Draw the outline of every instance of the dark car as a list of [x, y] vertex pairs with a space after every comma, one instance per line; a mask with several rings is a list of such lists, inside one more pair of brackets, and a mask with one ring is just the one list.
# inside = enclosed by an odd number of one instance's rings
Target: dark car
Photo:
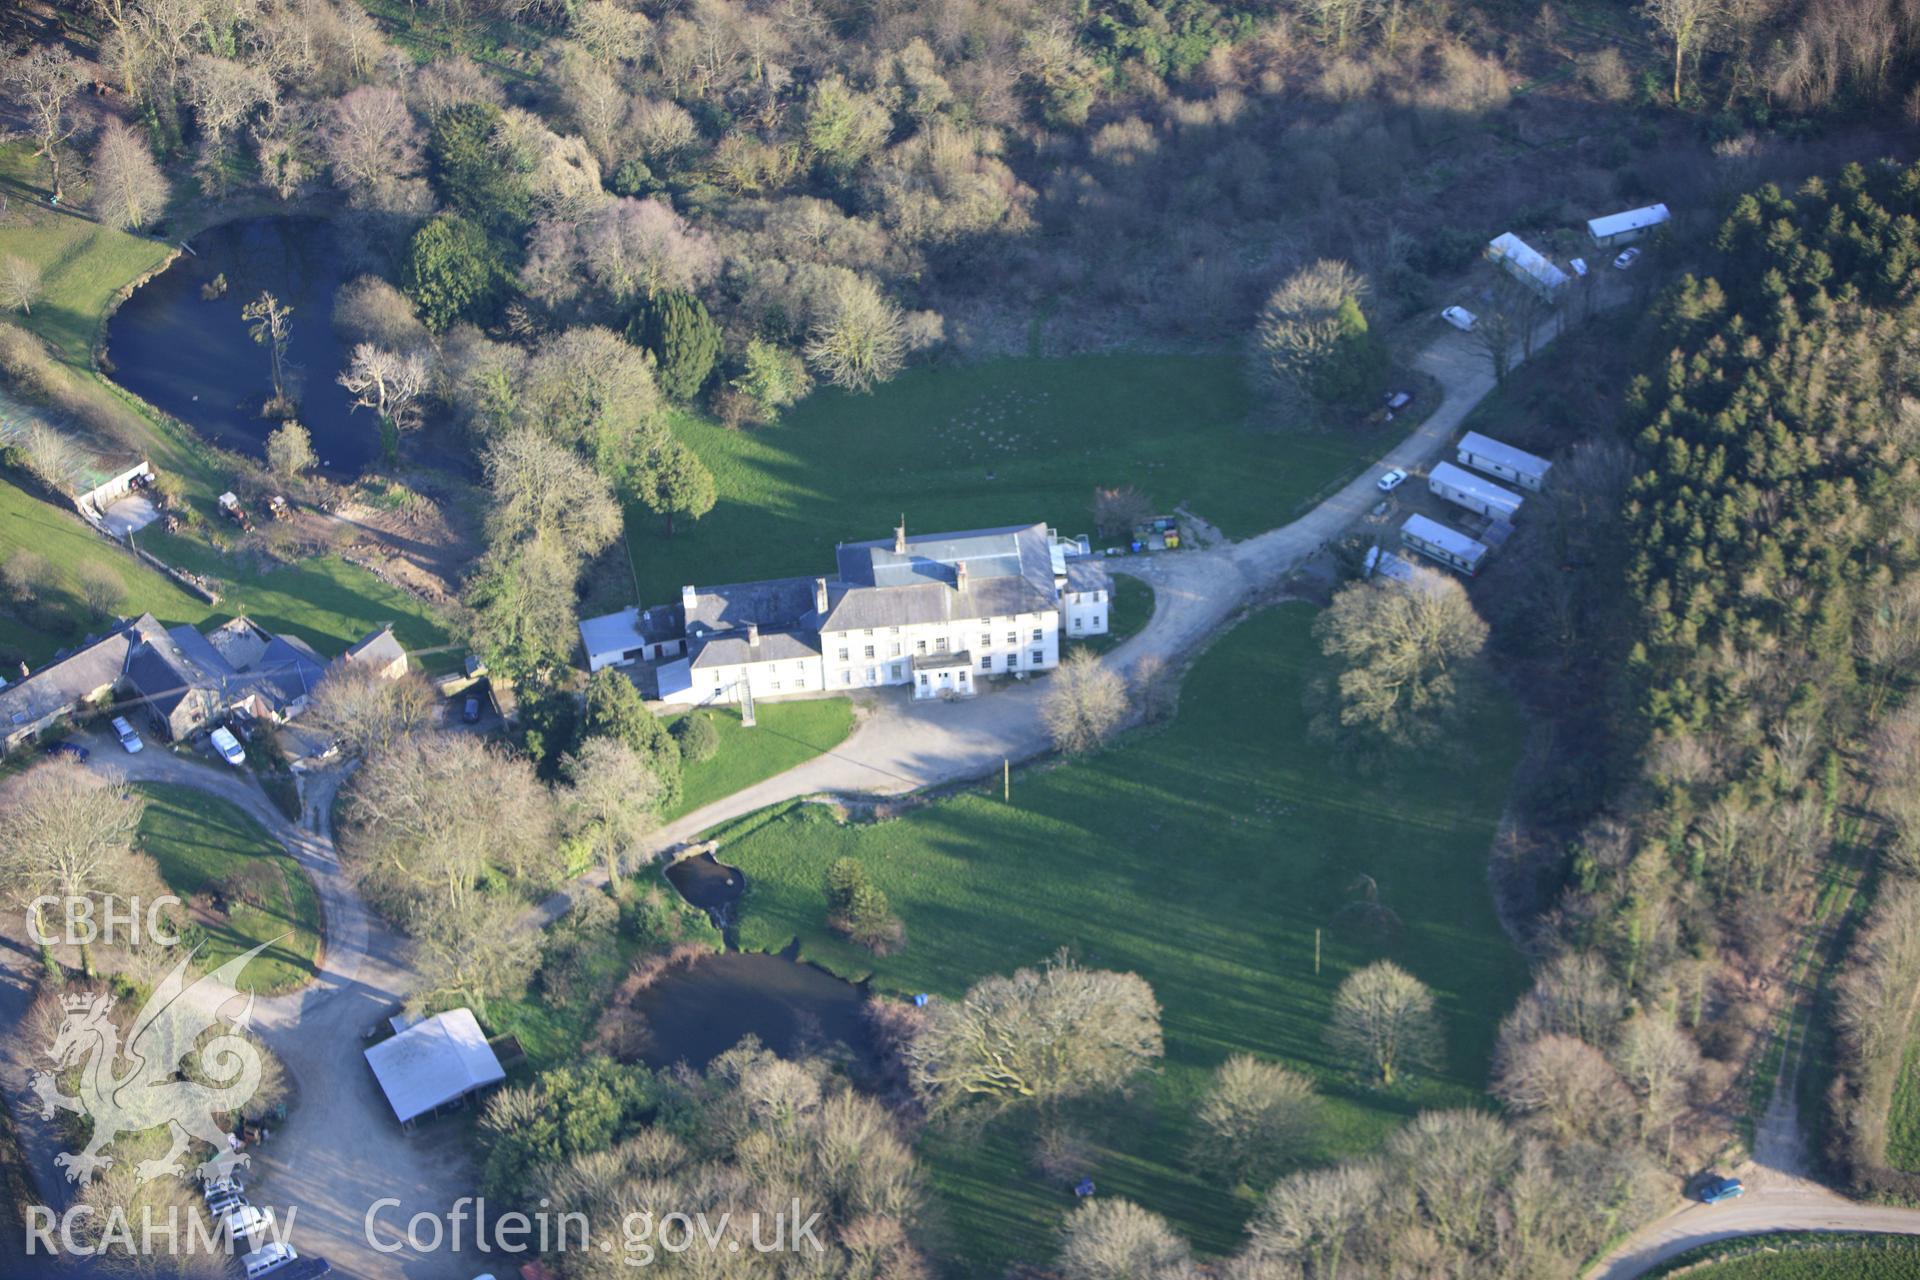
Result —
[[1711, 1205], [1743, 1195], [1745, 1190], [1742, 1182], [1734, 1178], [1718, 1176], [1712, 1176], [1702, 1183], [1698, 1190], [1698, 1197], [1703, 1204]]
[[90, 749], [80, 744], [68, 741], [58, 741], [47, 745], [44, 749], [46, 753], [51, 756], [67, 755], [82, 763], [90, 758]]
[[462, 719], [464, 723], [471, 724], [477, 723], [481, 716], [481, 700], [476, 696], [470, 696], [465, 701], [462, 713]]

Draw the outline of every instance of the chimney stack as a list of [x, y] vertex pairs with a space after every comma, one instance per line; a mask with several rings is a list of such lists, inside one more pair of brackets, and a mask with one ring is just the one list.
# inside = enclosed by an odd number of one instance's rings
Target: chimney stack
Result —
[[829, 598], [827, 580], [823, 577], [814, 579], [814, 599], [815, 611], [823, 621], [829, 610]]
[[906, 555], [908, 548], [904, 518], [902, 514], [900, 524], [894, 529], [894, 554], [899, 555]]
[[682, 587], [682, 600], [683, 608], [690, 613], [696, 607], [697, 591], [694, 585], [689, 584]]
[[955, 562], [955, 585], [957, 591], [965, 591], [968, 586], [968, 571], [966, 561], [960, 560]]
[[760, 636], [757, 622], [749, 621], [746, 625], [746, 637], [750, 648], [758, 649]]

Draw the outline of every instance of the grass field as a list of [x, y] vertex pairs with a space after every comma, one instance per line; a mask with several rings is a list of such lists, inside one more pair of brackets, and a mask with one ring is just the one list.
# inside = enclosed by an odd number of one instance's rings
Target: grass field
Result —
[[[1497, 1024], [1525, 984], [1526, 966], [1498, 928], [1486, 882], [1486, 858], [1520, 740], [1517, 714], [1505, 701], [1479, 709], [1445, 747], [1359, 777], [1304, 731], [1303, 682], [1325, 668], [1309, 636], [1312, 608], [1288, 604], [1241, 625], [1205, 655], [1189, 678], [1175, 723], [1093, 759], [1016, 777], [1010, 806], [995, 791], [966, 793], [879, 825], [839, 826], [821, 806], [798, 806], [742, 822], [720, 855], [749, 874], [739, 939], [747, 949], [776, 949], [798, 935], [805, 955], [851, 977], [872, 973], [877, 991], [955, 996], [981, 976], [1036, 962], [1064, 946], [1086, 964], [1141, 972], [1165, 1009], [1166, 1068], [1133, 1099], [1095, 1108], [1079, 1120], [1103, 1147], [1094, 1177], [1102, 1190], [1154, 1206], [1208, 1251], [1234, 1248], [1248, 1207], [1186, 1168], [1187, 1119], [1211, 1069], [1236, 1050], [1282, 1061], [1317, 1078], [1328, 1101], [1311, 1161], [1371, 1148], [1418, 1108], [1478, 1105]], [[1073, 1198], [1028, 1176], [1025, 1147], [1033, 1117], [1021, 1114], [965, 1140], [930, 1138], [926, 1150], [967, 1274], [996, 1274], [1014, 1260], [1051, 1256], [1056, 1225]], [[1327, 1054], [1321, 1039], [1334, 987], [1352, 970], [1384, 954], [1436, 989], [1448, 1036], [1446, 1068], [1390, 1095], [1364, 1088]], [[820, 884], [825, 867], [840, 855], [859, 859], [888, 894], [908, 933], [904, 951], [878, 960], [827, 933]], [[1365, 925], [1366, 876], [1375, 884], [1374, 927]], [[1324, 952], [1316, 973], [1316, 930]]]
[[1363, 466], [1410, 425], [1338, 434], [1293, 434], [1248, 426], [1249, 395], [1237, 361], [1227, 357], [1130, 355], [1049, 360], [1005, 360], [958, 368], [918, 368], [865, 396], [823, 389], [770, 427], [738, 431], [682, 414], [674, 429], [713, 470], [720, 498], [711, 514], [667, 537], [661, 519], [637, 507], [629, 510], [629, 542], [646, 604], [671, 599], [684, 583], [715, 583], [827, 571], [837, 542], [886, 537], [904, 513], [909, 529], [930, 532], [1044, 521], [1066, 534], [1089, 531], [1094, 487], [1132, 484], [1164, 511], [1183, 503], [1236, 537], [1281, 524], [1326, 486]]
[[206, 624], [243, 614], [271, 629], [301, 636], [325, 656], [334, 656], [381, 623], [393, 621], [402, 644], [417, 649], [445, 642], [447, 633], [420, 601], [331, 555], [261, 571], [235, 557], [223, 556], [199, 542], [155, 532], [140, 535], [141, 543], [166, 560], [225, 580], [222, 602], [214, 607], [178, 588], [165, 577], [106, 544], [76, 516], [32, 496], [10, 482], [0, 481], [0, 562], [19, 549], [41, 555], [49, 564], [55, 587], [29, 611], [0, 610], [0, 656], [17, 656], [36, 666], [100, 627], [102, 620], [89, 611], [79, 595], [80, 569], [87, 565], [104, 566], [121, 580], [127, 591], [120, 611], [132, 616], [151, 611], [162, 623]]
[[[263, 995], [293, 990], [311, 979], [322, 930], [321, 910], [315, 888], [300, 865], [251, 818], [231, 804], [189, 787], [142, 783], [136, 788], [147, 801], [138, 833], [141, 846], [153, 857], [169, 887], [189, 904], [195, 894], [221, 892], [230, 912], [223, 924], [199, 920], [205, 939], [197, 961], [213, 966], [269, 940], [291, 934], [253, 960], [241, 977]], [[234, 877], [245, 874], [248, 902], [223, 890]]]
[[1678, 1256], [1650, 1275], [1659, 1276], [1684, 1274], [1695, 1280], [1892, 1280], [1920, 1275], [1920, 1238], [1890, 1235], [1795, 1233], [1720, 1241]]
[[[837, 746], [852, 731], [852, 704], [845, 696], [824, 699], [757, 703], [755, 728], [743, 728], [738, 709], [719, 706], [707, 712], [719, 734], [719, 749], [709, 761], [686, 764], [683, 773], [683, 792], [680, 804], [663, 816], [669, 821], [778, 774]], [[666, 717], [670, 725], [680, 716]]]
[[0, 481], [0, 563], [22, 549], [45, 558], [54, 582], [28, 612], [10, 608], [0, 612], [0, 656], [16, 656], [38, 666], [60, 648], [74, 644], [100, 625], [80, 596], [80, 570], [86, 566], [98, 566], [114, 574], [127, 590], [122, 610], [131, 615], [149, 611], [165, 623], [201, 622], [213, 614], [205, 603], [175, 586], [172, 582], [107, 544], [75, 515], [36, 498], [10, 482]]
[[1893, 1094], [1888, 1116], [1888, 1136], [1886, 1158], [1889, 1166], [1909, 1172], [1920, 1172], [1920, 1034], [1911, 1034]]

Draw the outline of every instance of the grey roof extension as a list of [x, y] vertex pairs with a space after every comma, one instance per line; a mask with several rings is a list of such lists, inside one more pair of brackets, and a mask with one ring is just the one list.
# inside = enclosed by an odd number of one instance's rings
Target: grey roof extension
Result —
[[735, 629], [710, 636], [701, 646], [691, 661], [692, 668], [699, 669], [793, 659], [818, 658], [820, 650], [805, 635], [792, 632], [760, 632], [758, 645], [749, 645], [745, 629]]
[[693, 605], [686, 613], [687, 635], [696, 635], [704, 631], [718, 631], [752, 622], [766, 629], [788, 629], [802, 625], [814, 608], [814, 578], [788, 578], [701, 588], [697, 591]]

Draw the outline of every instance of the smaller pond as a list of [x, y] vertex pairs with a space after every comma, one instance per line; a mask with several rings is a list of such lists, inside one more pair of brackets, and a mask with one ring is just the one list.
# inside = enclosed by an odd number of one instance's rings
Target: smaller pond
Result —
[[634, 1000], [632, 1007], [641, 1025], [636, 1056], [656, 1069], [683, 1061], [698, 1069], [751, 1034], [780, 1056], [790, 1057], [838, 1042], [864, 1056], [870, 1043], [862, 1011], [864, 990], [817, 967], [786, 956], [729, 951], [703, 957], [686, 966], [674, 967]]
[[726, 918], [733, 904], [745, 891], [745, 875], [739, 869], [720, 863], [709, 850], [698, 855], [681, 859], [669, 865], [665, 873], [670, 883], [688, 903], [707, 912], [718, 921]]
[[[298, 406], [297, 419], [311, 431], [315, 451], [328, 470], [357, 475], [381, 453], [378, 421], [368, 412], [352, 413], [351, 397], [335, 380], [348, 354], [331, 321], [336, 292], [345, 280], [357, 274], [336, 224], [324, 219], [291, 217], [240, 220], [201, 232], [169, 268], [135, 291], [107, 323], [107, 353], [114, 381], [223, 446], [262, 457], [267, 435], [280, 424], [260, 413], [272, 390], [269, 350], [253, 341], [241, 310], [265, 289], [293, 308], [287, 362]], [[218, 297], [203, 297], [203, 288], [224, 275], [226, 291]]]

